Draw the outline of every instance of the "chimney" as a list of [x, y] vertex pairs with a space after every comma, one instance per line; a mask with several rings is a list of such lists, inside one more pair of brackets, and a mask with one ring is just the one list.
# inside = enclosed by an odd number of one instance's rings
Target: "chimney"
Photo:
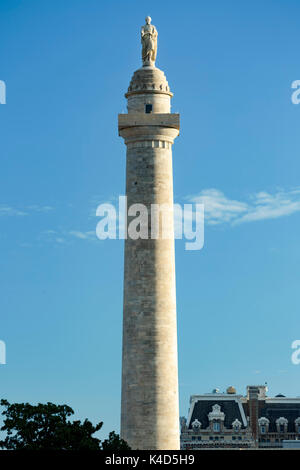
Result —
[[248, 386], [247, 388], [248, 400], [249, 411], [250, 423], [251, 428], [256, 447], [258, 447], [258, 399], [261, 391], [259, 387], [257, 386]]

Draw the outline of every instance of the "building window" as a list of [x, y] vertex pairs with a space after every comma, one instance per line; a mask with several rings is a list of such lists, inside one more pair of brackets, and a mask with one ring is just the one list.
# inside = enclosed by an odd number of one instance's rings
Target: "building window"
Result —
[[198, 436], [197, 440], [198, 438], [198, 441], [201, 441], [201, 436]]
[[263, 434], [264, 434], [268, 433], [269, 427], [269, 420], [267, 418], [263, 417], [260, 417], [258, 421], [260, 433]]
[[213, 431], [216, 432], [220, 432], [220, 423], [216, 421], [214, 421], [213, 424]]
[[152, 111], [152, 104], [146, 104], [145, 107], [145, 113], [151, 113]]
[[276, 420], [277, 433], [278, 432], [282, 433], [287, 432], [288, 424], [288, 420], [286, 418], [282, 417], [281, 417]]
[[192, 428], [194, 432], [198, 432], [200, 430], [201, 426], [201, 422], [197, 419], [195, 419], [192, 423]]
[[232, 424], [233, 429], [235, 432], [239, 432], [241, 428], [242, 424], [238, 419], [235, 419]]

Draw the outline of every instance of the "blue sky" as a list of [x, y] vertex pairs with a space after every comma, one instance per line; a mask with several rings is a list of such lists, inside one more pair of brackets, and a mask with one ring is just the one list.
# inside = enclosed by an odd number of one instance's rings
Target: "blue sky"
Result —
[[123, 242], [118, 240], [99, 241], [95, 237], [97, 204], [114, 200], [125, 191], [125, 147], [117, 131], [117, 114], [126, 110], [124, 94], [134, 71], [141, 66], [139, 28], [150, 14], [159, 34], [157, 66], [165, 72], [174, 95], [172, 110], [181, 114], [181, 133], [173, 148], [174, 170], [174, 194], [176, 202], [198, 201], [206, 203], [205, 247], [199, 252], [184, 250], [184, 241], [176, 241], [180, 402], [181, 414], [187, 414], [189, 395], [234, 385], [243, 394], [247, 385], [268, 382], [270, 394], [300, 395], [300, 367], [291, 363], [291, 341], [300, 338], [299, 312], [300, 146], [299, 135], [300, 107], [291, 103], [291, 83], [299, 78], [299, 2], [295, 0], [235, 1], [131, 1], [59, 0], [35, 1], [0, 0], [0, 77], [7, 85], [7, 105], [0, 105], [0, 240], [1, 244], [0, 297], [1, 326], [0, 337], [7, 344], [7, 365], [0, 365], [1, 396], [13, 401], [69, 403], [80, 417], [104, 421], [103, 436], [113, 429], [119, 431], [122, 314]]

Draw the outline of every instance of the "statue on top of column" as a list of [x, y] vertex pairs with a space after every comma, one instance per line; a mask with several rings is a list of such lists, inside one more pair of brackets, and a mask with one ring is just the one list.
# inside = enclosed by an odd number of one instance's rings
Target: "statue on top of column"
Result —
[[157, 38], [158, 34], [156, 29], [154, 25], [151, 25], [151, 17], [147, 16], [145, 20], [146, 23], [141, 29], [142, 56], [143, 66], [154, 66], [157, 53]]

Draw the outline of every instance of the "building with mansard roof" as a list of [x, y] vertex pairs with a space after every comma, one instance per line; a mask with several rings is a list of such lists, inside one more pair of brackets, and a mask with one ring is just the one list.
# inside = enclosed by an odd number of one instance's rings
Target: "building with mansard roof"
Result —
[[280, 448], [285, 447], [288, 440], [291, 446], [297, 447], [300, 442], [300, 398], [288, 398], [281, 394], [271, 397], [267, 397], [267, 385], [247, 386], [247, 392], [245, 396], [237, 394], [234, 387], [228, 387], [225, 393], [220, 393], [217, 388], [211, 393], [191, 396], [188, 417], [181, 417], [180, 421], [181, 427], [181, 449], [224, 448]]

